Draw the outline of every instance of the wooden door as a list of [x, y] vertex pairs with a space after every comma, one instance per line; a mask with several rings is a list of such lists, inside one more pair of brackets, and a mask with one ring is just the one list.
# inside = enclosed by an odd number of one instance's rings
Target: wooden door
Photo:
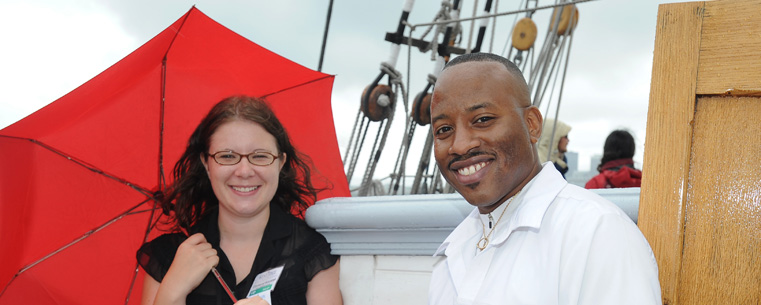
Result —
[[665, 4], [659, 7], [649, 105], [638, 225], [650, 243], [657, 259], [664, 304], [761, 304], [761, 1], [727, 0]]

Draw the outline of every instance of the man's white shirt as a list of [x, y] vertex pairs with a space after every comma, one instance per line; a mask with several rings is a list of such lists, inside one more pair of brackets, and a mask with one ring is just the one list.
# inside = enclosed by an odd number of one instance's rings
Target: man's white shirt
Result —
[[507, 209], [491, 235], [488, 246], [480, 252], [476, 245], [485, 232], [477, 208], [445, 239], [435, 254], [446, 256], [434, 267], [429, 292], [429, 305], [458, 304], [662, 304], [657, 265], [650, 246], [637, 227], [622, 210], [607, 200], [587, 190], [567, 183], [550, 162], [544, 164], [540, 173], [529, 182], [509, 206], [501, 206], [491, 213], [495, 223], [503, 209]]

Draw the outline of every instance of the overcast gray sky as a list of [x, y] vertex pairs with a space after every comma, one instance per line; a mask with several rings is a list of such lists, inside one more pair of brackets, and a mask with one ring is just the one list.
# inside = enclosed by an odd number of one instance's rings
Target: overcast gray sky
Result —
[[[34, 0], [5, 0], [0, 2], [0, 110], [0, 129], [11, 124], [69, 92], [130, 53], [178, 19], [194, 5], [211, 18], [258, 44], [309, 68], [317, 69], [325, 21], [329, 0], [229, 1], [195, 0], [156, 1]], [[588, 157], [601, 153], [605, 136], [615, 128], [625, 128], [632, 132], [637, 142], [636, 162], [642, 166], [655, 29], [658, 4], [677, 1], [645, 0], [599, 0], [579, 4], [580, 20], [574, 37], [559, 118], [572, 126], [569, 149], [579, 153], [582, 170], [589, 167]], [[395, 31], [404, 0], [335, 0], [322, 72], [336, 75], [332, 102], [337, 135], [342, 151], [348, 143], [362, 90], [379, 72], [380, 63], [388, 59], [390, 43], [384, 41], [385, 32]], [[427, 74], [431, 72], [430, 55], [412, 49], [410, 89], [412, 96], [423, 89]], [[417, 0], [410, 16], [411, 23], [430, 22], [438, 10], [441, 0]], [[492, 52], [501, 53], [515, 17], [499, 18]], [[399, 146], [400, 136], [390, 137], [381, 162], [391, 169]], [[517, 10], [521, 1], [501, 0], [498, 8], [500, 12]], [[403, 114], [399, 107], [391, 134], [403, 133]], [[534, 19], [542, 37], [547, 30], [548, 17], [537, 14]], [[407, 49], [403, 48], [397, 67], [407, 79]], [[473, 1], [464, 1], [462, 16], [471, 16]], [[415, 141], [420, 142], [427, 127], [418, 129]], [[389, 173], [377, 171], [376, 176], [385, 176]], [[415, 30], [414, 36], [422, 35], [422, 30]], [[539, 1], [541, 6], [555, 1]], [[413, 145], [413, 152], [420, 150]]]

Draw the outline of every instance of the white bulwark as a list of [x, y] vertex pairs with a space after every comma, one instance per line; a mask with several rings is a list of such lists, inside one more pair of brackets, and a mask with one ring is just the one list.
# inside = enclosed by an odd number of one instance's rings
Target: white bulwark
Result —
[[[427, 304], [428, 285], [433, 265], [440, 259], [432, 256], [434, 252], [449, 234], [473, 209], [459, 194], [437, 194], [433, 195], [415, 195], [333, 198], [320, 201], [306, 211], [306, 220], [309, 225], [324, 235], [331, 244], [333, 254], [341, 256], [340, 283], [345, 305], [394, 304]], [[601, 189], [592, 191], [615, 203], [636, 223], [640, 196], [640, 187], [619, 189]]]

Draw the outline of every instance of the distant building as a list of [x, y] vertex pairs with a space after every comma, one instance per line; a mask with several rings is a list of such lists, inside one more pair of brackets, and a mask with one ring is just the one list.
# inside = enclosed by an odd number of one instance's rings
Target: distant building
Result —
[[[597, 167], [601, 160], [601, 155], [593, 155], [590, 159], [590, 164], [588, 170], [582, 171], [578, 168], [578, 153], [572, 152], [567, 152], [566, 154], [568, 158], [569, 164], [569, 171], [566, 175], [566, 178], [569, 183], [582, 187], [593, 177], [598, 174]], [[571, 161], [571, 154], [573, 154], [574, 161]], [[571, 166], [574, 166], [574, 172], [571, 171]]]
[[597, 168], [600, 164], [602, 156], [600, 155], [593, 155], [590, 159], [590, 166], [589, 171], [596, 173], [598, 172], [597, 169]]
[[565, 155], [567, 159], [568, 171], [565, 175], [572, 175], [576, 172], [578, 171], [578, 154], [577, 152], [567, 151]]

